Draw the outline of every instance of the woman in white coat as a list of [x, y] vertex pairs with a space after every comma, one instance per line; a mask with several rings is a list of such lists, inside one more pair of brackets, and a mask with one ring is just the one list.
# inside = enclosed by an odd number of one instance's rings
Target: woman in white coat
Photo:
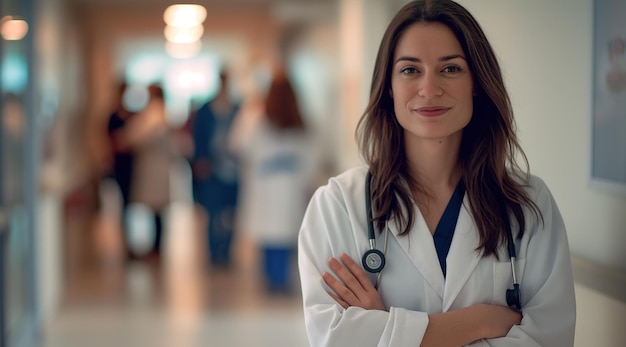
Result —
[[266, 96], [263, 101], [254, 101], [245, 107], [238, 116], [230, 140], [231, 150], [239, 155], [242, 163], [242, 176], [241, 203], [238, 213], [238, 227], [249, 234], [260, 247], [265, 280], [269, 290], [278, 293], [289, 293], [294, 283], [295, 252], [299, 228], [311, 193], [315, 170], [314, 164], [316, 155], [313, 150], [313, 141], [301, 115], [294, 88], [283, 67], [276, 67]]
[[[516, 136], [512, 109], [495, 54], [477, 22], [467, 10], [450, 0], [417, 0], [406, 5], [393, 18], [384, 35], [376, 61], [369, 103], [356, 131], [361, 151], [368, 166], [351, 169], [319, 188], [310, 201], [299, 235], [299, 263], [306, 327], [311, 346], [573, 346], [575, 322], [575, 298], [566, 230], [556, 203], [543, 181], [528, 172], [528, 164]], [[370, 220], [373, 232], [367, 231]]]

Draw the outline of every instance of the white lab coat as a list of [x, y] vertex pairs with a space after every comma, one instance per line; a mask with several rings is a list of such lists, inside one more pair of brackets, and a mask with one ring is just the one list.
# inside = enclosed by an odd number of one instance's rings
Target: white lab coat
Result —
[[301, 130], [275, 129], [263, 117], [257, 120], [249, 130], [238, 139], [237, 147], [242, 163], [242, 184], [239, 215], [239, 228], [250, 234], [258, 242], [268, 245], [295, 247], [298, 233], [312, 190], [315, 166], [314, 155], [311, 150], [313, 142], [307, 133]]
[[[330, 180], [327, 185], [319, 188], [310, 201], [299, 235], [299, 268], [302, 285], [305, 322], [311, 346], [419, 346], [429, 322], [429, 315], [455, 310], [479, 303], [506, 305], [505, 291], [512, 287], [512, 273], [506, 247], [502, 247], [499, 260], [492, 256], [483, 258], [475, 251], [479, 242], [479, 237], [465, 197], [447, 259], [447, 276], [444, 280], [431, 234], [419, 209], [415, 206], [416, 221], [408, 236], [399, 236], [395, 223], [389, 222], [389, 233], [385, 265], [378, 290], [388, 311], [366, 310], [356, 307], [344, 309], [329, 296], [322, 277], [324, 271], [332, 272], [326, 262], [331, 257], [338, 257], [345, 252], [359, 263], [364, 252], [369, 249], [365, 204], [365, 186], [366, 166], [352, 169]], [[575, 321], [575, 298], [568, 243], [564, 223], [554, 199], [543, 181], [532, 175], [528, 192], [543, 213], [544, 223], [534, 220], [530, 212], [525, 212], [527, 226], [522, 240], [516, 239], [517, 259], [517, 276], [520, 283], [523, 318], [521, 325], [512, 327], [507, 336], [502, 338], [476, 341], [472, 346], [551, 346], [573, 346]], [[377, 233], [377, 249], [384, 249], [384, 234]]]

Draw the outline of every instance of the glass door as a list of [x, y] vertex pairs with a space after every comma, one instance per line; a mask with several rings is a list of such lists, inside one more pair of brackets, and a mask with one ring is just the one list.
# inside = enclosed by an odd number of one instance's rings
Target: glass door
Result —
[[35, 298], [35, 255], [33, 238], [35, 217], [34, 200], [34, 176], [33, 126], [32, 45], [32, 18], [33, 0], [0, 0], [0, 25], [2, 26], [0, 44], [0, 232], [0, 266], [0, 275], [2, 300], [0, 306], [0, 347], [17, 347], [26, 346], [33, 342], [37, 329], [37, 314]]

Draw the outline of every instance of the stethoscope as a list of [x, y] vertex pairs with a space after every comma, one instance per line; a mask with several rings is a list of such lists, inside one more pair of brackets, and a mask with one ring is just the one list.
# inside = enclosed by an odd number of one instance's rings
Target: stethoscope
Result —
[[[362, 264], [365, 270], [369, 272], [377, 275], [377, 279], [375, 287], [378, 288], [380, 281], [381, 275], [385, 265], [385, 256], [387, 249], [388, 234], [389, 232], [387, 221], [385, 223], [385, 239], [383, 251], [377, 250], [371, 203], [371, 194], [370, 189], [372, 176], [369, 170], [366, 177], [365, 194], [366, 192], [366, 210], [368, 221], [369, 250], [365, 252], [362, 258]], [[510, 227], [507, 227], [507, 248], [511, 264], [511, 268], [513, 280], [513, 289], [506, 289], [506, 300], [509, 307], [521, 310], [521, 293], [520, 286], [517, 280], [516, 269], [516, 252]]]

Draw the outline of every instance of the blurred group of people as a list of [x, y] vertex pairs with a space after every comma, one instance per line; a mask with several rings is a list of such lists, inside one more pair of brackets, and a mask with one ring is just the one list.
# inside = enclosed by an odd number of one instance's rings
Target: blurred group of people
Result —
[[[233, 262], [232, 252], [234, 239], [238, 231], [247, 233], [259, 246], [262, 263], [261, 268], [269, 290], [276, 292], [289, 292], [294, 279], [296, 244], [297, 235], [310, 195], [315, 188], [317, 176], [316, 165], [318, 154], [315, 150], [312, 133], [305, 125], [294, 88], [286, 71], [280, 65], [273, 69], [271, 82], [266, 91], [242, 100], [234, 97], [231, 91], [231, 78], [226, 70], [220, 71], [220, 86], [216, 95], [192, 113], [185, 127], [194, 147], [188, 158], [192, 174], [192, 190], [194, 202], [205, 210], [208, 217], [206, 225], [207, 260], [213, 268], [229, 269]], [[166, 122], [163, 89], [156, 84], [149, 87], [150, 100], [142, 112], [132, 113], [123, 106], [122, 98], [127, 86], [122, 84], [119, 91], [118, 106], [109, 119], [108, 130], [115, 156], [112, 174], [119, 186], [123, 204], [123, 221], [127, 221], [129, 205], [142, 204], [154, 214], [154, 242], [150, 254], [159, 254], [162, 246], [163, 232], [162, 213], [170, 202], [169, 190], [169, 168], [176, 150], [172, 140], [172, 131]], [[123, 226], [127, 253], [130, 258], [137, 258], [129, 244], [128, 235], [132, 232]]]

